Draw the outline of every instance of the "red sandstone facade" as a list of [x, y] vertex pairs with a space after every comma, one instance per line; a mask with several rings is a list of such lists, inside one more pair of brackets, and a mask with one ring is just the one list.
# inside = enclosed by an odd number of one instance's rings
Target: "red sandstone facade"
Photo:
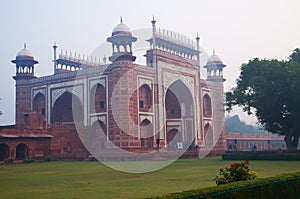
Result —
[[146, 65], [139, 65], [134, 63], [136, 58], [133, 54], [132, 45], [137, 40], [127, 26], [122, 22], [113, 29], [112, 36], [106, 40], [112, 44], [113, 52], [109, 59], [111, 63], [96, 64], [86, 60], [82, 60], [62, 54], [56, 60], [56, 45], [54, 63], [55, 71], [53, 75], [41, 77], [34, 77], [34, 66], [38, 63], [26, 48], [20, 51], [12, 62], [16, 64], [16, 74], [14, 78], [16, 82], [16, 126], [4, 127], [0, 133], [0, 159], [7, 157], [13, 157], [19, 159], [29, 156], [35, 158], [51, 155], [56, 158], [78, 159], [87, 158], [90, 154], [95, 155], [102, 150], [108, 151], [113, 150], [117, 147], [128, 151], [142, 153], [155, 151], [159, 145], [160, 151], [167, 153], [181, 149], [197, 149], [203, 154], [219, 154], [226, 150], [226, 138], [224, 122], [223, 91], [223, 76], [222, 71], [225, 66], [217, 56], [213, 53], [206, 66], [208, 76], [205, 81], [200, 75], [199, 37], [193, 42], [179, 34], [171, 31], [157, 31], [153, 19], [152, 24], [152, 36], [149, 40], [150, 48], [146, 52]]

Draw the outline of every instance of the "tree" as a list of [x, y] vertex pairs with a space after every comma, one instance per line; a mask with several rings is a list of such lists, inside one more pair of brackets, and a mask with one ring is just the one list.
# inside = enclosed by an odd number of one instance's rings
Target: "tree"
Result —
[[297, 150], [300, 133], [300, 53], [300, 49], [295, 49], [289, 57], [288, 61], [269, 60], [256, 58], [251, 60], [247, 64], [243, 64], [241, 68], [241, 73], [237, 81], [237, 86], [231, 91], [226, 93], [226, 108], [229, 112], [235, 104], [241, 107], [249, 114], [255, 114], [259, 122], [266, 130], [275, 134], [284, 135], [286, 144], [289, 150]]

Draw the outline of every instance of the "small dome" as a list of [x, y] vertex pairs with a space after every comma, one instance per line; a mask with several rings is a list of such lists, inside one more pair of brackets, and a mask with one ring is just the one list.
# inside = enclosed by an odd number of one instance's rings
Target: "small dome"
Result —
[[215, 54], [215, 49], [213, 52], [213, 56], [212, 54], [211, 57], [208, 59], [207, 64], [207, 65], [210, 64], [223, 64], [222, 60], [219, 58], [220, 57]]
[[120, 24], [119, 24], [114, 28], [112, 32], [112, 36], [116, 35], [117, 34], [121, 34], [132, 35], [130, 28], [122, 22], [122, 17], [121, 20]]
[[25, 44], [23, 49], [17, 53], [16, 58], [17, 59], [25, 59], [23, 58], [28, 59], [32, 59], [33, 61], [34, 57], [33, 54], [26, 48], [26, 44]]

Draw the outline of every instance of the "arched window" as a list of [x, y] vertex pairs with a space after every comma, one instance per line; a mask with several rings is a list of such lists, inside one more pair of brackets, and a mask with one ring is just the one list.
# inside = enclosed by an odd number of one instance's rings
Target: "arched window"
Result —
[[205, 94], [203, 98], [203, 111], [204, 117], [211, 117], [212, 115], [212, 110], [211, 99], [208, 94]]
[[28, 148], [26, 144], [22, 143], [20, 144], [18, 144], [16, 148], [16, 159], [23, 159], [27, 157], [28, 157]]
[[151, 109], [152, 103], [152, 95], [151, 90], [148, 85], [144, 85], [146, 84], [142, 85], [139, 89], [139, 105], [140, 111], [149, 111], [150, 107]]

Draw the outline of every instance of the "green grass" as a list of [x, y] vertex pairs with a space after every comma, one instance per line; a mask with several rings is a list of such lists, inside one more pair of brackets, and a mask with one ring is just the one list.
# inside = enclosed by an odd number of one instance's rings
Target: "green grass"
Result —
[[[139, 174], [133, 174], [120, 172], [107, 167], [98, 162], [52, 162], [24, 164], [4, 165], [0, 165], [0, 198], [71, 198], [141, 198], [153, 195], [159, 195], [167, 193], [211, 186], [216, 186], [213, 179], [218, 173], [218, 168], [228, 166], [234, 161], [223, 161], [219, 156], [214, 158], [178, 160], [169, 166], [161, 170], [149, 173]], [[250, 168], [258, 172], [259, 178], [272, 176], [283, 173], [300, 171], [300, 162], [296, 161], [250, 161]]]

